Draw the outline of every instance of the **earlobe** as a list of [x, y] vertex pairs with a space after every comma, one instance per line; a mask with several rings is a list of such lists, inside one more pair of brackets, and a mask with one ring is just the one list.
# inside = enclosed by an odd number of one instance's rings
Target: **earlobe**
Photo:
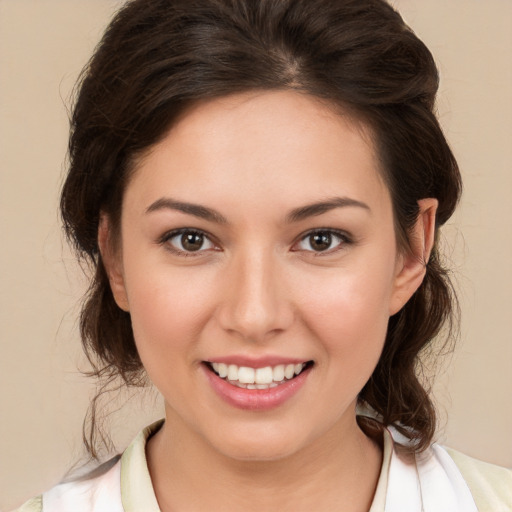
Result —
[[419, 211], [415, 226], [409, 236], [410, 250], [400, 255], [397, 265], [393, 294], [390, 303], [390, 315], [394, 315], [404, 306], [421, 284], [425, 276], [427, 263], [428, 263], [435, 239], [435, 222], [438, 203], [437, 199], [433, 198], [427, 198], [418, 201]]
[[101, 214], [98, 231], [98, 244], [101, 256], [109, 281], [114, 298], [119, 308], [127, 312], [129, 311], [129, 305], [125, 285], [120, 251], [115, 248], [112, 239], [112, 231], [109, 217], [105, 214]]

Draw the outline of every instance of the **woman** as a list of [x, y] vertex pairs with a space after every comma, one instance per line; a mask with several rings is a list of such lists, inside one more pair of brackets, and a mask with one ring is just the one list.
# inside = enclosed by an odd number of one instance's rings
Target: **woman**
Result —
[[[145, 429], [123, 454], [84, 479], [63, 484], [26, 504], [21, 510], [230, 510], [249, 509], [377, 511], [508, 510], [512, 506], [510, 473], [431, 445], [435, 429], [435, 411], [417, 376], [418, 356], [451, 318], [453, 297], [437, 248], [437, 232], [453, 213], [461, 189], [459, 170], [432, 111], [439, 78], [431, 54], [390, 6], [381, 0], [137, 1], [128, 2], [112, 22], [84, 74], [73, 114], [69, 173], [63, 189], [61, 206], [67, 233], [81, 255], [93, 262], [96, 272], [82, 315], [82, 341], [98, 376], [108, 382], [119, 377], [128, 385], [141, 385], [148, 377], [165, 397], [165, 420]], [[87, 448], [94, 457], [96, 427], [93, 422]]]

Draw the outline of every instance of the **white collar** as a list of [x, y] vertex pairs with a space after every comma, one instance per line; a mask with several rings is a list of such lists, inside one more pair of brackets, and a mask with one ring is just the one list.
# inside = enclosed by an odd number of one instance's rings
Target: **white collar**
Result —
[[477, 508], [469, 488], [452, 458], [441, 446], [434, 444], [424, 452], [415, 456], [401, 454], [397, 451], [396, 442], [403, 443], [404, 438], [393, 428], [389, 428], [385, 433], [393, 438], [394, 442], [389, 469], [385, 512], [478, 512]]
[[[392, 428], [384, 429], [384, 461], [381, 475], [371, 511], [382, 512], [478, 512], [470, 490], [453, 460], [443, 448], [435, 444], [420, 455], [405, 455], [398, 451], [396, 443], [405, 444], [407, 440]], [[151, 482], [145, 454], [146, 440], [161, 427], [163, 421], [159, 421], [141, 431], [118, 461], [105, 474], [89, 480], [61, 484], [43, 495], [43, 510], [50, 512], [125, 512], [160, 512]], [[385, 509], [381, 508], [385, 495]]]

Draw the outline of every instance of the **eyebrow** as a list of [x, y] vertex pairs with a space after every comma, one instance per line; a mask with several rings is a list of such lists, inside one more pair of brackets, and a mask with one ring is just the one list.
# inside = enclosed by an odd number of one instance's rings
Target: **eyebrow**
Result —
[[154, 202], [146, 210], [146, 214], [164, 209], [168, 209], [180, 211], [197, 217], [203, 219], [220, 224], [226, 224], [228, 223], [227, 219], [218, 212], [212, 209], [199, 205], [187, 202], [177, 201], [170, 198], [161, 198]]
[[[355, 207], [364, 209], [371, 212], [370, 208], [366, 203], [347, 197], [334, 197], [323, 201], [314, 203], [293, 209], [286, 217], [286, 222], [291, 223], [297, 222], [313, 216], [317, 216], [337, 208], [350, 207]], [[224, 216], [215, 210], [210, 208], [192, 203], [179, 201], [169, 198], [160, 198], [149, 206], [146, 210], [146, 213], [167, 209], [176, 210], [203, 219], [220, 224], [227, 224], [228, 222]]]
[[347, 197], [333, 197], [321, 202], [318, 202], [294, 209], [288, 214], [286, 218], [289, 223], [301, 221], [309, 217], [320, 215], [336, 208], [355, 207], [364, 209], [371, 213], [371, 209], [366, 203]]

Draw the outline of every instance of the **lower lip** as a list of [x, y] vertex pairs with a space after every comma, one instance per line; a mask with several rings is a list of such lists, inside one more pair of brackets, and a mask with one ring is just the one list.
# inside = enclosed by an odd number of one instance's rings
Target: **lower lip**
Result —
[[310, 372], [311, 368], [304, 369], [298, 376], [275, 387], [261, 390], [255, 389], [255, 390], [240, 388], [231, 384], [218, 376], [204, 365], [204, 370], [211, 386], [214, 390], [224, 401], [233, 406], [242, 409], [258, 411], [273, 409], [283, 404], [295, 395], [304, 384]]

